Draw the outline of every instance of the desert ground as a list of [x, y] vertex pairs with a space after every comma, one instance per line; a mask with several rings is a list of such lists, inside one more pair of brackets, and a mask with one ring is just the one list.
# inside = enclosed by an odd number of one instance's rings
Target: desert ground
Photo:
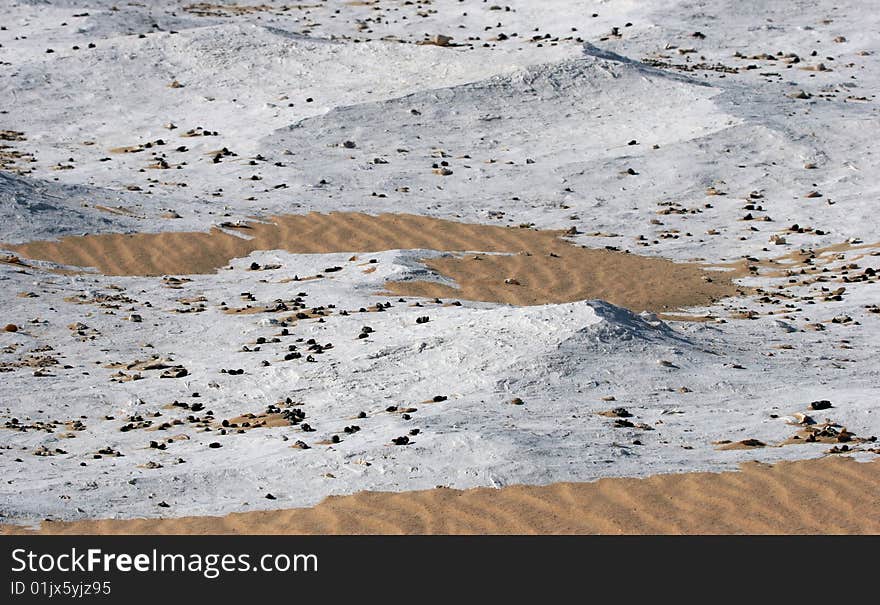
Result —
[[880, 533], [880, 406], [880, 214], [879, 12], [865, 1], [506, 0], [401, 0], [232, 3], [0, 0], [0, 533]]

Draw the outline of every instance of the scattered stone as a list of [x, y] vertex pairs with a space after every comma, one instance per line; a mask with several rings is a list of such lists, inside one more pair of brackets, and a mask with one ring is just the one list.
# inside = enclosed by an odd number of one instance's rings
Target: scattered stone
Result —
[[737, 443], [743, 446], [751, 448], [765, 447], [766, 444], [757, 439], [752, 438], [748, 439], [742, 440]]
[[806, 414], [800, 413], [795, 413], [794, 416], [796, 423], [802, 425], [813, 425], [817, 422], [810, 416]]
[[424, 44], [431, 44], [437, 46], [444, 47], [449, 46], [454, 37], [440, 34], [436, 34], [428, 41]]
[[177, 367], [172, 367], [165, 370], [160, 374], [160, 378], [179, 378], [184, 377], [188, 375], [188, 371], [184, 367], [180, 366], [175, 366]]
[[599, 415], [616, 418], [628, 418], [633, 416], [626, 408], [622, 407], [618, 407], [607, 411], [599, 412]]

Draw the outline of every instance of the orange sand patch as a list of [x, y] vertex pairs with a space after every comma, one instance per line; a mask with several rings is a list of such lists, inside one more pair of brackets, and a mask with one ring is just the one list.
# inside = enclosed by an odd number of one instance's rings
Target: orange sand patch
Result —
[[107, 275], [175, 275], [213, 272], [235, 258], [244, 257], [256, 250], [286, 250], [293, 253], [372, 252], [394, 249], [423, 249], [460, 253], [453, 256], [427, 260], [426, 265], [455, 281], [457, 288], [433, 282], [421, 281], [387, 283], [387, 292], [404, 296], [449, 297], [523, 305], [558, 303], [597, 298], [635, 310], [661, 311], [708, 304], [738, 292], [731, 280], [740, 274], [735, 271], [708, 271], [702, 266], [607, 250], [584, 248], [562, 239], [563, 232], [462, 223], [414, 215], [385, 214], [373, 216], [357, 213], [310, 214], [274, 217], [266, 222], [254, 222], [237, 229], [241, 236], [215, 228], [208, 232], [180, 232], [89, 235], [3, 246], [25, 257], [81, 267], [93, 267]]
[[229, 419], [229, 426], [230, 430], [257, 428], [289, 427], [292, 423], [284, 417], [281, 413], [264, 413], [260, 414], [247, 414]]
[[[605, 479], [592, 483], [561, 483], [544, 486], [512, 486], [496, 490], [484, 488], [466, 490], [438, 489], [405, 493], [361, 493], [351, 496], [330, 497], [313, 508], [231, 514], [224, 517], [84, 521], [68, 523], [44, 522], [38, 532], [48, 534], [702, 534], [880, 534], [880, 458], [864, 464], [842, 456], [778, 464], [771, 466], [749, 462], [738, 472], [660, 475], [644, 479]], [[21, 527], [3, 526], [0, 533], [27, 533]]]

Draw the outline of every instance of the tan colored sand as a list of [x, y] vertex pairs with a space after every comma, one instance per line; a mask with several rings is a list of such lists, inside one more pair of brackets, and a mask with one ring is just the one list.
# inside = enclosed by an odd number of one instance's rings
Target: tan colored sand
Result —
[[392, 249], [423, 249], [454, 252], [474, 251], [497, 254], [460, 254], [453, 257], [428, 260], [427, 265], [456, 282], [458, 289], [432, 282], [388, 283], [387, 290], [396, 295], [448, 297], [522, 305], [558, 303], [597, 298], [635, 310], [660, 311], [707, 304], [736, 292], [732, 272], [707, 271], [702, 266], [600, 249], [583, 248], [562, 239], [562, 232], [461, 223], [421, 216], [401, 214], [368, 215], [356, 213], [309, 214], [277, 217], [236, 229], [244, 238], [216, 228], [209, 232], [169, 232], [154, 234], [102, 234], [1, 246], [25, 257], [81, 267], [93, 267], [107, 275], [175, 275], [213, 272], [235, 258], [244, 257], [254, 251], [280, 249], [295, 253], [374, 252]]
[[[562, 483], [539, 487], [513, 486], [498, 490], [482, 488], [464, 491], [441, 489], [404, 493], [362, 493], [351, 496], [330, 497], [314, 508], [232, 514], [225, 517], [193, 517], [170, 519], [111, 520], [43, 524], [39, 531], [48, 534], [511, 534], [797, 534], [880, 534], [880, 458], [864, 464], [842, 456], [815, 460], [780, 463], [774, 466], [749, 463], [739, 472], [661, 475], [643, 479], [605, 479], [592, 483]], [[0, 533], [22, 533], [23, 529], [5, 525]]]

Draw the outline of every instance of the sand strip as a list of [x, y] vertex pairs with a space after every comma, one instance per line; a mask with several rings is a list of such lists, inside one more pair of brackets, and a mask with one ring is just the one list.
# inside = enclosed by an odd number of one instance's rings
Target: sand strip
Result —
[[478, 252], [503, 254], [463, 254], [426, 261], [428, 266], [455, 281], [459, 288], [423, 281], [386, 284], [389, 292], [398, 295], [459, 298], [522, 305], [561, 303], [597, 298], [637, 311], [660, 311], [705, 305], [738, 292], [731, 280], [739, 274], [706, 270], [703, 266], [603, 249], [584, 248], [562, 239], [563, 232], [462, 223], [421, 216], [402, 214], [369, 215], [357, 213], [306, 214], [275, 217], [234, 229], [244, 237], [214, 227], [210, 232], [175, 232], [132, 234], [106, 234], [66, 237], [56, 241], [43, 241], [1, 246], [25, 257], [80, 267], [93, 267], [105, 275], [176, 275], [214, 272], [232, 260], [259, 250], [284, 250], [294, 253], [374, 252], [396, 249], [422, 249], [452, 252]]
[[[512, 486], [497, 490], [484, 488], [461, 491], [449, 489], [396, 493], [361, 493], [350, 496], [331, 497], [312, 508], [230, 514], [224, 517], [199, 517], [43, 523], [38, 533], [55, 534], [596, 534], [880, 534], [880, 458], [863, 464], [846, 457], [829, 457], [824, 459], [779, 463], [773, 466], [747, 463], [740, 472], [659, 475], [644, 479], [611, 478], [591, 483], [562, 483], [545, 486]], [[21, 527], [1, 526], [0, 533], [26, 533]]]

